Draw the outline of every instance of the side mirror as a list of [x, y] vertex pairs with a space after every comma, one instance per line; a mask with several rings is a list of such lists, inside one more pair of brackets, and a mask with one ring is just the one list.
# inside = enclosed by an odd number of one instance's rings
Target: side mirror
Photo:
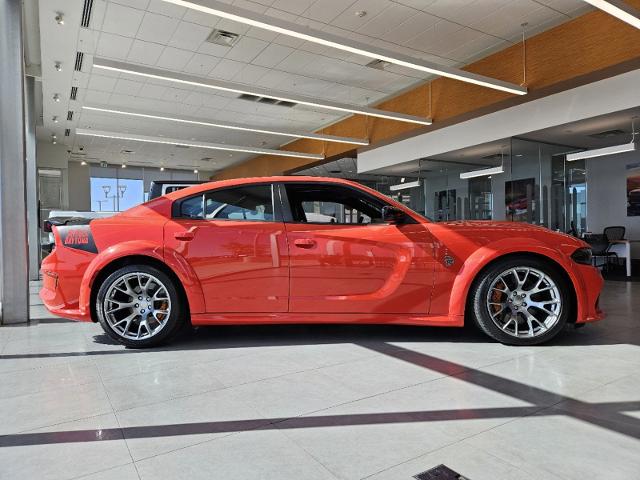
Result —
[[403, 211], [396, 207], [390, 206], [384, 206], [382, 209], [382, 217], [383, 221], [392, 224], [400, 224], [405, 223], [406, 215]]

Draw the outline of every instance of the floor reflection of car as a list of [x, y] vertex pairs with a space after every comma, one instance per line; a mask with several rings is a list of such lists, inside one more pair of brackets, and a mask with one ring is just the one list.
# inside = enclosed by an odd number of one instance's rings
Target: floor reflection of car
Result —
[[628, 210], [628, 215], [636, 216], [640, 216], [640, 189], [633, 189], [628, 194], [627, 206]]
[[339, 179], [304, 177], [272, 177], [212, 182], [179, 190], [108, 218], [92, 220], [88, 225], [53, 226], [56, 248], [42, 263], [43, 287], [39, 295], [52, 313], [77, 320], [99, 322], [109, 336], [130, 347], [147, 347], [169, 341], [186, 325], [290, 323], [383, 323], [461, 327], [467, 321], [476, 323], [488, 336], [507, 344], [530, 345], [550, 340], [567, 324], [581, 324], [603, 318], [597, 302], [603, 282], [598, 270], [591, 266], [591, 251], [584, 241], [536, 226], [513, 222], [432, 222], [385, 195], [358, 184]]

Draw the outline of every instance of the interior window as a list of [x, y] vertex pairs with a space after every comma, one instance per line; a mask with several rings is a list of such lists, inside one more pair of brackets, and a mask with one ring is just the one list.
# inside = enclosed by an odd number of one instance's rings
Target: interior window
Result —
[[373, 223], [382, 223], [381, 210], [385, 203], [352, 188], [336, 185], [292, 184], [286, 184], [285, 187], [295, 222], [349, 224], [360, 224], [365, 225]]
[[273, 211], [272, 192], [271, 185], [251, 185], [234, 188], [214, 191], [205, 194], [205, 218], [213, 220], [223, 219], [227, 220], [266, 221], [273, 221]]

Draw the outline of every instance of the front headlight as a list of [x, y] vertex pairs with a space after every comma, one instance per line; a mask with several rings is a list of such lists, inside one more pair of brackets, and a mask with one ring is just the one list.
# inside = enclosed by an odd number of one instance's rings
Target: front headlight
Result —
[[592, 252], [591, 248], [587, 247], [583, 247], [576, 250], [570, 257], [577, 263], [587, 265], [592, 265]]

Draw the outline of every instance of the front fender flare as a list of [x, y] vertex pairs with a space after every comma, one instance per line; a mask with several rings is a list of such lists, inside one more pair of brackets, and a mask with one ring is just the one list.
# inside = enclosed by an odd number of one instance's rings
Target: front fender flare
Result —
[[84, 273], [80, 287], [79, 306], [81, 314], [89, 316], [90, 312], [91, 291], [95, 280], [100, 271], [114, 261], [129, 256], [146, 256], [161, 262], [169, 268], [178, 278], [184, 288], [191, 313], [205, 313], [205, 307], [204, 296], [201, 285], [193, 269], [179, 253], [171, 249], [164, 248], [150, 241], [129, 241], [112, 246], [100, 252], [90, 263]]
[[572, 260], [565, 254], [536, 239], [528, 238], [510, 238], [499, 240], [483, 246], [467, 258], [455, 278], [449, 300], [449, 314], [464, 317], [469, 292], [475, 279], [482, 269], [492, 262], [502, 257], [512, 254], [532, 254], [544, 257], [558, 265], [566, 273], [570, 280], [576, 296], [577, 318], [581, 318], [585, 295], [583, 280], [577, 275], [572, 267]]

